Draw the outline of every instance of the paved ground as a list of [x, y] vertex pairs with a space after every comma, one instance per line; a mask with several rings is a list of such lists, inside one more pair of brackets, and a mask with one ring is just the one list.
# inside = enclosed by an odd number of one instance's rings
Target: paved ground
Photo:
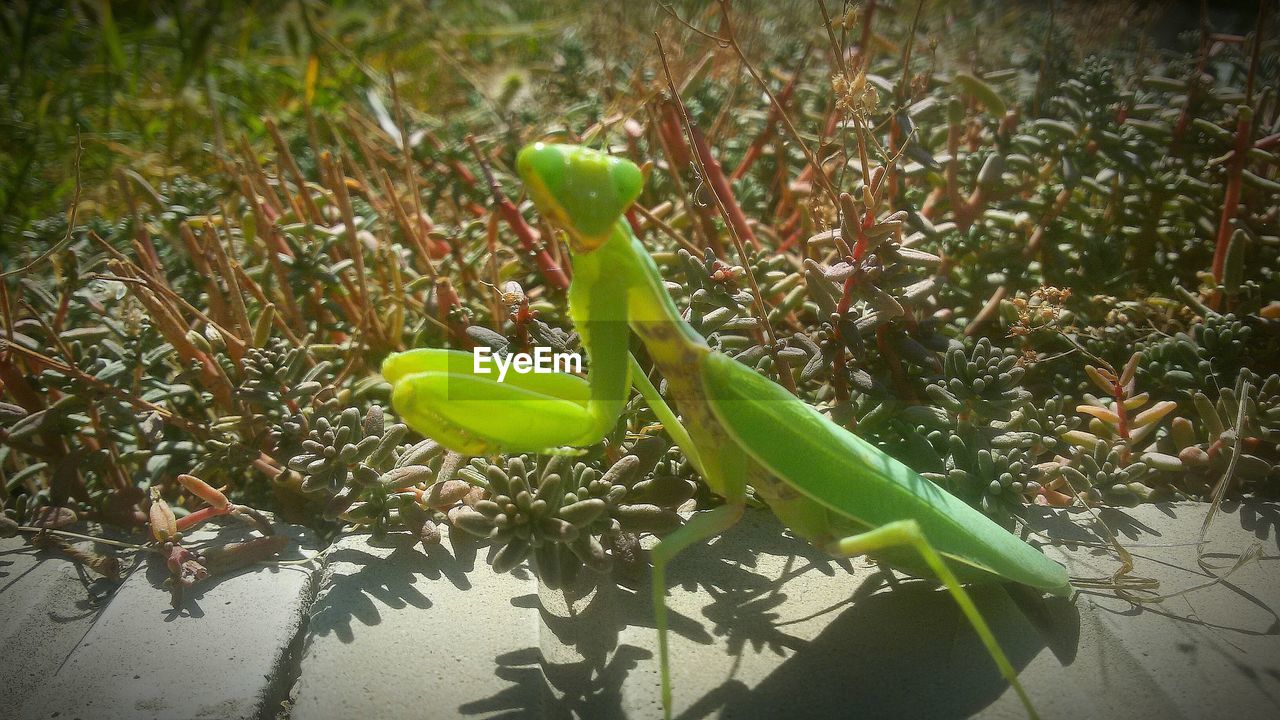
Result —
[[[289, 655], [303, 626], [312, 596], [312, 571], [306, 566], [263, 567], [244, 571], [197, 586], [179, 612], [170, 607], [169, 592], [161, 587], [168, 574], [159, 556], [132, 557], [124, 565], [133, 570], [111, 595], [112, 583], [81, 572], [59, 556], [22, 546], [20, 537], [0, 545], [0, 628], [3, 642], [0, 716], [27, 718], [129, 718], [204, 718], [217, 719], [275, 717], [288, 693], [292, 660]], [[191, 533], [188, 544], [244, 540], [249, 536], [243, 525], [234, 522]], [[308, 533], [282, 527], [294, 539], [284, 557], [300, 557], [299, 551], [316, 552]]]
[[[274, 717], [289, 679], [295, 681], [284, 711], [296, 720], [362, 717], [659, 717], [656, 645], [645, 570], [587, 579], [567, 594], [547, 590], [524, 568], [499, 576], [487, 570], [488, 548], [466, 539], [448, 540], [427, 552], [405, 535], [341, 538], [314, 582], [298, 567], [250, 571], [210, 587], [182, 616], [166, 612], [167, 595], [138, 572], [100, 610], [68, 600], [86, 589], [64, 561], [37, 559], [10, 541], [0, 547], [0, 664], [5, 665], [0, 707], [21, 707], [31, 717]], [[999, 676], [949, 596], [918, 581], [887, 578], [862, 560], [832, 561], [785, 534], [768, 513], [758, 512], [715, 543], [683, 554], [671, 570], [672, 651], [677, 717], [770, 718], [786, 716], [1025, 717], [1017, 698]], [[1257, 547], [1263, 555], [1231, 572], [1227, 579], [1140, 609], [1107, 591], [1082, 590], [1072, 601], [1043, 599], [999, 586], [972, 591], [1044, 717], [1255, 717], [1280, 715], [1279, 506], [1232, 507], [1211, 526], [1203, 559], [1219, 576], [1231, 570], [1236, 556]], [[1158, 579], [1163, 593], [1177, 593], [1214, 580], [1197, 562], [1197, 539], [1207, 505], [1185, 504], [1104, 511], [1105, 520], [1135, 556], [1134, 576]], [[1044, 515], [1035, 526], [1059, 541], [1046, 552], [1069, 565], [1073, 576], [1109, 576], [1118, 566], [1089, 517]]]

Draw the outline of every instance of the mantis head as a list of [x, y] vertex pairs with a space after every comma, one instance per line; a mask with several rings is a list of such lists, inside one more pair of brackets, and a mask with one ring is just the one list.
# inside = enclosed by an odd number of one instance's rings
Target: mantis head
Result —
[[628, 160], [583, 147], [539, 142], [525, 147], [518, 155], [517, 168], [533, 202], [540, 212], [567, 232], [571, 250], [576, 253], [589, 253], [599, 248], [609, 238], [616, 222], [642, 191], [645, 177], [640, 168]]

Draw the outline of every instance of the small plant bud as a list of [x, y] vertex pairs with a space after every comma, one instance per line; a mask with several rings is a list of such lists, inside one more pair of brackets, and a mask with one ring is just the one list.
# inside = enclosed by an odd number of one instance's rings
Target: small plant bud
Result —
[[149, 511], [149, 519], [152, 535], [157, 542], [164, 543], [173, 540], [177, 535], [176, 518], [172, 510], [160, 495], [159, 488], [152, 487], [151, 492], [151, 505]]
[[177, 478], [180, 484], [190, 492], [206, 502], [211, 506], [218, 509], [224, 509], [230, 503], [223, 493], [200, 479], [188, 474], [180, 474]]
[[1104, 393], [1109, 396], [1113, 391], [1113, 387], [1109, 373], [1104, 375], [1105, 371], [1090, 365], [1085, 365], [1085, 371], [1090, 380]]
[[1200, 447], [1195, 445], [1186, 447], [1179, 452], [1178, 459], [1185, 464], [1193, 466], [1200, 466], [1207, 465], [1210, 460], [1208, 453]]
[[1133, 420], [1132, 425], [1135, 429], [1141, 427], [1158, 422], [1171, 412], [1177, 408], [1177, 403], [1170, 401], [1162, 401], [1136, 416]]
[[271, 303], [266, 303], [254, 327], [253, 342], [254, 346], [260, 348], [265, 347], [271, 335], [275, 314], [275, 305]]
[[436, 523], [430, 520], [425, 520], [418, 532], [419, 539], [424, 546], [436, 545], [440, 543], [442, 538], [442, 534]]

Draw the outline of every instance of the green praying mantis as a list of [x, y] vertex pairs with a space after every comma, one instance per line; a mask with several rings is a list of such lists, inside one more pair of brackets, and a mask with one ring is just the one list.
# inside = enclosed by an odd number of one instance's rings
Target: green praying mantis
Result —
[[[381, 373], [392, 386], [392, 406], [411, 427], [460, 453], [549, 452], [595, 444], [614, 427], [634, 385], [712, 490], [725, 499], [723, 505], [696, 514], [652, 548], [652, 591], [658, 637], [662, 703], [668, 716], [673, 702], [668, 660], [665, 570], [676, 554], [733, 526], [745, 509], [748, 485], [796, 535], [839, 557], [870, 555], [881, 564], [941, 582], [954, 598], [1001, 672], [1033, 717], [1036, 713], [1015, 671], [961, 583], [1014, 582], [1061, 596], [1072, 591], [1065, 569], [1011, 533], [750, 368], [715, 350], [681, 317], [656, 266], [623, 215], [642, 190], [646, 176], [633, 162], [580, 146], [536, 143], [521, 150], [516, 167], [537, 210], [566, 233], [573, 269], [568, 309], [589, 359], [587, 378], [568, 374], [515, 374], [498, 383], [494, 375], [478, 373], [471, 352], [421, 348], [388, 356]], [[677, 417], [628, 351], [632, 331], [643, 342], [682, 418]]]

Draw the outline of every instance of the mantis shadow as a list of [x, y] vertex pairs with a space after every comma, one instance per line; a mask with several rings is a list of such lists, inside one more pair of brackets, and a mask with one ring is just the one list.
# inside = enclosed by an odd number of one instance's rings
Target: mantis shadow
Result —
[[[1009, 688], [951, 597], [928, 583], [912, 581], [852, 602], [812, 640], [798, 645], [794, 653], [761, 681], [748, 688], [739, 679], [730, 679], [689, 708], [680, 718], [709, 717], [719, 708], [719, 715], [733, 718], [810, 717], [969, 717], [989, 706]], [[1032, 603], [1042, 603], [1037, 620], [1052, 619], [1033, 631], [1010, 595], [1001, 586], [971, 587], [970, 593], [1015, 669], [1023, 668], [1047, 646], [1066, 664], [1072, 660], [1079, 638], [1079, 615], [1068, 601], [1033, 599]]]
[[[967, 716], [989, 705], [1009, 688], [951, 597], [928, 582], [893, 580], [891, 575], [865, 566], [862, 561], [832, 558], [787, 533], [769, 513], [748, 513], [748, 518], [709, 544], [690, 549], [671, 564], [669, 588], [676, 589], [668, 605], [671, 637], [700, 646], [695, 658], [673, 649], [672, 672], [677, 687], [700, 686], [702, 693], [679, 717], [839, 717], [865, 713], [874, 716]], [[509, 716], [612, 718], [657, 715], [655, 630], [647, 582], [631, 588], [606, 575], [592, 577], [593, 586], [515, 597], [513, 605], [538, 609], [545, 635], [540, 647], [496, 656], [496, 676], [511, 684], [494, 695], [458, 708], [464, 714], [500, 713]], [[1074, 658], [1080, 619], [1069, 602], [1013, 597], [997, 585], [970, 591], [1015, 667], [1022, 667], [1048, 646], [1065, 664]], [[797, 602], [818, 587], [834, 601], [811, 613], [814, 603]], [[932, 691], [901, 690], [911, 678], [928, 678]], [[817, 617], [826, 624], [816, 632], [801, 625]]]
[[462, 705], [457, 710], [464, 715], [484, 715], [491, 718], [537, 717], [552, 720], [575, 718], [599, 718], [604, 720], [629, 717], [623, 707], [622, 688], [631, 671], [635, 670], [639, 661], [653, 657], [651, 651], [625, 644], [618, 647], [606, 663], [596, 668], [585, 663], [554, 665], [546, 663], [542, 647], [531, 647], [502, 654], [495, 658], [497, 677], [512, 684], [509, 687], [487, 698]]

